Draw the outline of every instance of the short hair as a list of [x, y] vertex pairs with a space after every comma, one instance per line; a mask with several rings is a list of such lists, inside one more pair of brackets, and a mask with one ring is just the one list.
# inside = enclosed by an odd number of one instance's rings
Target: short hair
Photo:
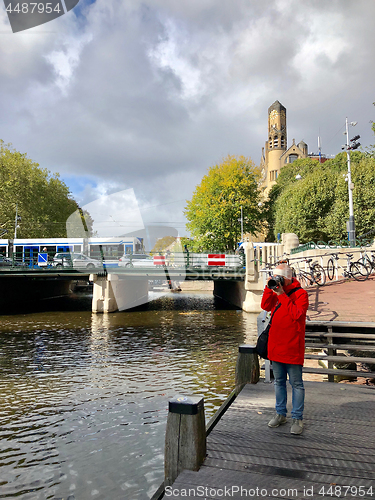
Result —
[[286, 264], [281, 264], [277, 266], [272, 274], [282, 276], [288, 279], [292, 279], [293, 275], [292, 269]]

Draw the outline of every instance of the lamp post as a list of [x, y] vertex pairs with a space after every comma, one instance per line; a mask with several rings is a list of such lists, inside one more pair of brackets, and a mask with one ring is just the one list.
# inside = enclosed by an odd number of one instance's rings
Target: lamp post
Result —
[[22, 218], [18, 216], [18, 204], [16, 204], [16, 213], [15, 222], [14, 239], [18, 238], [17, 237], [17, 229], [20, 227], [18, 223], [21, 219]]
[[241, 224], [241, 244], [243, 241], [243, 210], [242, 206], [240, 207], [241, 213], [241, 217], [238, 219], [237, 219]]
[[240, 218], [241, 222], [241, 242], [243, 242], [243, 209], [241, 205], [240, 209], [241, 207], [241, 220]]
[[[354, 213], [353, 204], [353, 190], [354, 186], [351, 179], [351, 172], [350, 151], [359, 147], [359, 143], [355, 141], [360, 137], [358, 136], [350, 140], [355, 142], [351, 145], [349, 139], [348, 123], [348, 119], [346, 117], [346, 144], [347, 160], [348, 172], [347, 176], [348, 182], [349, 206], [349, 219], [348, 224], [349, 242], [351, 246], [355, 246], [355, 238], [356, 240], [355, 229]], [[358, 122], [350, 122], [350, 126], [355, 126]]]

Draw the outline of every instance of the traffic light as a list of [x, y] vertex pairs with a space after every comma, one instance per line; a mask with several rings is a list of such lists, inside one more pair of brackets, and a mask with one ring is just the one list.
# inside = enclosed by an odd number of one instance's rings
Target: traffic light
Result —
[[358, 148], [361, 144], [358, 142], [357, 142], [360, 137], [360, 135], [355, 135], [350, 141], [351, 144], [350, 144], [348, 149], [350, 150], [354, 150]]

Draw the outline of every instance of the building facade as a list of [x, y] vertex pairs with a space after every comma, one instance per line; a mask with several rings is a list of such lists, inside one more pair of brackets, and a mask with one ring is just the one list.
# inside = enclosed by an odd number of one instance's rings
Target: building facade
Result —
[[262, 176], [261, 185], [264, 190], [264, 195], [267, 196], [269, 191], [275, 183], [282, 167], [286, 164], [291, 163], [297, 159], [308, 157], [308, 147], [306, 143], [302, 141], [296, 145], [294, 138], [291, 146], [287, 148], [287, 128], [286, 109], [279, 101], [275, 101], [268, 109], [268, 139], [265, 143], [265, 147], [262, 150], [262, 155], [260, 164]]

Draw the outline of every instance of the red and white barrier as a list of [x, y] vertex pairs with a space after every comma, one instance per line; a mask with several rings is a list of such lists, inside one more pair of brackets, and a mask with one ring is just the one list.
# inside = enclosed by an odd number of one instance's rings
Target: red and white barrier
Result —
[[154, 255], [153, 258], [153, 264], [156, 265], [161, 265], [165, 266], [166, 265], [165, 256], [161, 255]]
[[225, 254], [208, 254], [207, 259], [208, 257], [207, 265], [210, 266], [225, 266], [226, 264], [226, 258]]

